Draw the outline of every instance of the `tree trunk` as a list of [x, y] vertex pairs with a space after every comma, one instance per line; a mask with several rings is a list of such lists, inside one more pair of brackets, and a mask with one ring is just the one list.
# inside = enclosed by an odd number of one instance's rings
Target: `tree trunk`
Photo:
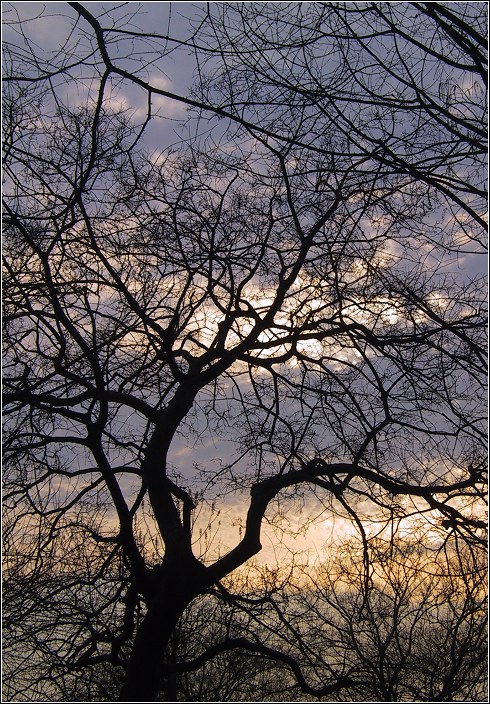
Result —
[[125, 681], [119, 699], [126, 702], [155, 701], [158, 694], [163, 673], [165, 651], [179, 618], [192, 600], [204, 589], [203, 576], [204, 567], [195, 560], [195, 564], [185, 566], [173, 564], [173, 568], [167, 565], [158, 582], [153, 599], [149, 602], [147, 612], [137, 632], [133, 646]]

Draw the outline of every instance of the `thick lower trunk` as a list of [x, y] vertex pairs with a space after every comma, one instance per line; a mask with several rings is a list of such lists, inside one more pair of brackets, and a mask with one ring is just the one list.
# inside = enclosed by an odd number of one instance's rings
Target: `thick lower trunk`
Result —
[[159, 693], [164, 667], [164, 657], [167, 646], [180, 617], [190, 602], [202, 591], [201, 576], [195, 569], [176, 569], [161, 581], [154, 597], [149, 604], [147, 613], [138, 630], [134, 642], [125, 682], [121, 691], [120, 700], [125, 702], [154, 701]]
[[120, 700], [127, 702], [148, 702], [155, 701], [160, 688], [165, 650], [174, 629], [187, 604], [169, 604], [164, 608], [154, 608], [150, 607], [137, 633], [134, 643], [125, 682], [121, 691]]

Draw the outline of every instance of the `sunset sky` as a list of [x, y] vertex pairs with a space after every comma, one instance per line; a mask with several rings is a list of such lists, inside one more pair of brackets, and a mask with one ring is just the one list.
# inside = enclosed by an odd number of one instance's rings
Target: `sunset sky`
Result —
[[[13, 662], [28, 642], [41, 672], [49, 665], [48, 686], [67, 700], [98, 696], [105, 686], [130, 701], [172, 700], [181, 674], [244, 649], [251, 662], [277, 662], [295, 680], [288, 691], [322, 697], [348, 692], [378, 699], [362, 651], [350, 672], [351, 640], [343, 656], [322, 584], [349, 622], [361, 617], [373, 584], [383, 592], [385, 545], [388, 576], [398, 574], [397, 549], [404, 566], [433, 561], [441, 589], [458, 562], [454, 606], [465, 625], [481, 595], [477, 550], [483, 545], [485, 481], [486, 222], [483, 3], [118, 3], [4, 2], [4, 198], [5, 290], [4, 334], [7, 563], [12, 609]], [[185, 653], [167, 655], [183, 616], [204, 619], [209, 604], [224, 597], [217, 627], [205, 623]], [[290, 587], [308, 612], [308, 599], [319, 602], [318, 642], [332, 641], [332, 662], [311, 639], [304, 622], [294, 631], [295, 607], [287, 605]], [[426, 698], [477, 692], [480, 675], [459, 690], [448, 676], [415, 692]], [[18, 695], [42, 696], [44, 673], [33, 683], [15, 664], [8, 683]], [[406, 699], [409, 689], [383, 689], [382, 700]], [[351, 617], [339, 605], [347, 594], [361, 610]], [[443, 601], [434, 606], [441, 634], [446, 627]], [[32, 628], [45, 609], [38, 644], [32, 642]], [[404, 599], [403, 574], [388, 600]], [[372, 622], [379, 635], [385, 627], [382, 607]], [[240, 641], [243, 613], [252, 631]], [[277, 618], [270, 642], [262, 627]], [[472, 622], [467, 643], [481, 643]], [[222, 596], [221, 583], [237, 593]], [[266, 596], [255, 603], [254, 588]]]

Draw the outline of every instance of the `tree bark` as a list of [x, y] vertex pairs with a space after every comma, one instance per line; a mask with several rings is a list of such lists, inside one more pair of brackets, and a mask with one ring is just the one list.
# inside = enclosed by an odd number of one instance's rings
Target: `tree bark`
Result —
[[204, 578], [205, 568], [195, 558], [189, 559], [182, 555], [180, 563], [164, 564], [156, 578], [156, 585], [153, 598], [149, 602], [147, 612], [136, 634], [125, 680], [119, 699], [126, 702], [155, 701], [160, 689], [161, 680], [164, 673], [164, 657], [167, 646], [179, 619], [188, 605], [206, 587]]

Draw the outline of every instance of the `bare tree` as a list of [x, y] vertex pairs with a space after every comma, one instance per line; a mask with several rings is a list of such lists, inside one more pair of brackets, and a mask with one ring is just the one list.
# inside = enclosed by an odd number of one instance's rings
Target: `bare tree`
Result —
[[[384, 175], [428, 185], [433, 195], [438, 193], [456, 218], [467, 214], [484, 228], [485, 201], [486, 109], [485, 89], [487, 82], [486, 6], [480, 2], [456, 5], [411, 2], [401, 3], [316, 3], [300, 7], [295, 4], [263, 4], [258, 8], [243, 4], [226, 3], [212, 6], [199, 37], [211, 57], [208, 62], [212, 79], [200, 84], [199, 100], [218, 99], [217, 107], [277, 140], [299, 145], [318, 156], [318, 186], [328, 185], [332, 161], [337, 171], [343, 163], [356, 163], [360, 169], [381, 170]], [[226, 60], [215, 63], [216, 44]]]
[[[288, 657], [308, 679], [311, 697], [334, 701], [480, 701], [485, 699], [487, 676], [486, 559], [457, 539], [445, 542], [414, 529], [409, 537], [373, 537], [364, 544], [358, 539], [331, 546], [328, 558], [316, 567], [308, 563], [281, 587], [271, 590], [270, 574], [258, 571], [247, 586], [233, 582], [215, 591], [216, 605], [206, 601], [188, 610], [182, 628], [188, 634], [176, 641], [176, 671], [185, 675], [186, 680], [179, 680], [179, 699], [194, 701], [227, 699], [230, 683], [223, 679], [222, 689], [211, 694], [217, 675], [227, 673], [227, 666], [214, 671], [213, 657], [235, 653], [229, 667], [233, 699], [240, 701], [273, 701], [286, 695], [288, 701], [305, 700], [304, 685], [287, 663]], [[321, 698], [322, 683], [330, 678], [332, 671], [342, 674], [348, 684], [342, 691]], [[250, 654], [262, 657], [260, 670], [249, 659]], [[202, 644], [189, 634], [196, 631], [205, 636]]]
[[[109, 665], [123, 673], [122, 700], [152, 701], [168, 668], [163, 656], [185, 608], [260, 551], [261, 524], [270, 503], [314, 493], [325, 510], [344, 515], [363, 532], [363, 521], [375, 515], [380, 522], [420, 511], [472, 545], [482, 541], [484, 484], [484, 293], [478, 268], [466, 272], [459, 258], [480, 255], [482, 156], [472, 133], [480, 130], [478, 83], [457, 93], [455, 85], [482, 72], [481, 22], [471, 3], [459, 10], [411, 4], [403, 26], [387, 8], [311, 6], [214, 6], [187, 40], [134, 29], [120, 8], [97, 17], [79, 3], [69, 3], [67, 41], [44, 53], [29, 37], [33, 24], [11, 19], [12, 40], [5, 45], [4, 147], [5, 195], [4, 325], [6, 508], [12, 516], [12, 585], [32, 584], [31, 624], [23, 634], [31, 642], [40, 610], [49, 615], [49, 584], [59, 596], [40, 648], [55, 657], [50, 686], [59, 688], [61, 667], [83, 679]], [[192, 527], [197, 501], [222, 502], [245, 491], [250, 494], [243, 532], [237, 544], [214, 559], [202, 555]], [[152, 154], [144, 142], [153, 124], [155, 98], [177, 100], [194, 110], [178, 145]], [[150, 71], [179, 47], [189, 47], [197, 58], [200, 81], [189, 96], [159, 88]], [[306, 692], [325, 697], [350, 686], [350, 679], [334, 667], [320, 687], [310, 685], [292, 655], [275, 652]], [[230, 448], [219, 460], [201, 461], [198, 454], [182, 472], [173, 454], [185, 437], [190, 448], [206, 437]], [[140, 121], [113, 101], [123, 87], [145, 91], [149, 110]], [[409, 63], [400, 43], [417, 48], [427, 66]], [[11, 696], [32, 690], [22, 674], [18, 687], [11, 678]], [[345, 79], [348, 87], [344, 109], [338, 110]], [[373, 42], [385, 51], [373, 65]], [[364, 33], [373, 16], [379, 18], [371, 36]], [[389, 74], [398, 87], [380, 81]], [[204, 116], [210, 131], [201, 134]]]
[[479, 701], [485, 698], [487, 682], [486, 562], [466, 546], [455, 540], [438, 547], [415, 531], [409, 540], [371, 539], [368, 548], [368, 571], [364, 569], [364, 546], [357, 541], [345, 544], [333, 560], [326, 562], [317, 573], [309, 571], [310, 589], [303, 584], [296, 597], [301, 607], [280, 605], [281, 612], [296, 611], [307, 615], [308, 630], [297, 617], [291, 621], [290, 630], [296, 625], [298, 642], [303, 642], [303, 650], [309, 653], [309, 667], [321, 671], [321, 660], [326, 659], [324, 670], [341, 661], [356, 685], [333, 699], [359, 701]]

